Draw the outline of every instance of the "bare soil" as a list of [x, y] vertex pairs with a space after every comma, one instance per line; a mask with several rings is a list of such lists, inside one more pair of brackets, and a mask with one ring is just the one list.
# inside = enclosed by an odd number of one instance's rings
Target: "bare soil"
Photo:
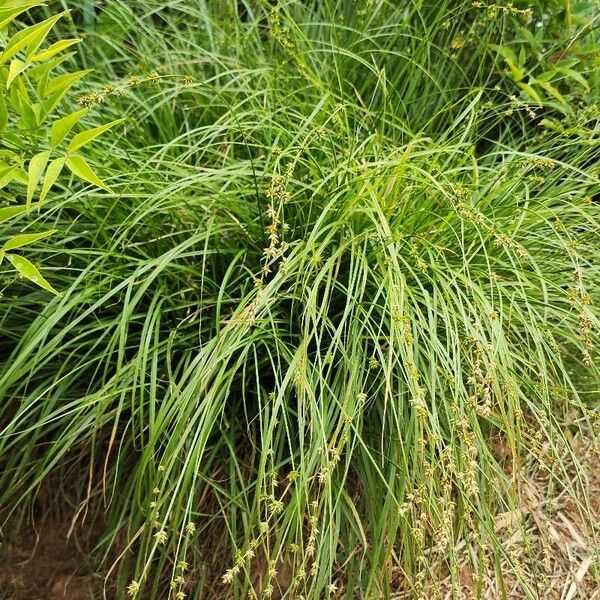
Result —
[[[507, 563], [501, 565], [503, 584], [499, 583], [494, 564], [486, 574], [483, 595], [486, 600], [495, 600], [505, 593], [508, 600], [520, 600], [532, 596], [545, 600], [600, 600], [600, 533], [596, 526], [600, 525], [600, 450], [597, 436], [572, 438], [570, 446], [580, 460], [590, 502], [583, 511], [561, 485], [557, 487], [555, 477], [542, 470], [528, 469], [529, 474], [522, 482], [522, 506], [520, 510], [498, 515], [496, 528], [503, 540], [503, 547], [519, 565], [522, 579], [529, 582], [529, 596], [514, 574], [512, 566]], [[115, 600], [115, 593], [104, 571], [98, 571], [85, 547], [90, 548], [90, 528], [79, 524], [75, 529], [65, 517], [48, 514], [20, 527], [20, 536], [0, 546], [0, 600]], [[460, 588], [464, 598], [469, 598], [473, 592], [474, 575], [471, 564], [465, 559], [459, 572]], [[451, 598], [449, 581], [441, 581], [442, 598]], [[392, 597], [399, 600], [409, 600], [409, 591], [399, 592]], [[440, 598], [439, 592], [429, 598]]]
[[[104, 576], [93, 568], [88, 555], [79, 545], [77, 537], [70, 530], [70, 524], [53, 516], [47, 516], [31, 527], [21, 527], [19, 537], [3, 546], [0, 551], [0, 600], [93, 600], [103, 598]], [[105, 597], [110, 600], [114, 597], [107, 588]]]

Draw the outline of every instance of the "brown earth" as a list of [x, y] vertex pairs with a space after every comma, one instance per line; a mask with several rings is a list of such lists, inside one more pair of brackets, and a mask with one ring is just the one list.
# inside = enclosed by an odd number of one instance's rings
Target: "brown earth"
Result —
[[[94, 600], [103, 598], [104, 578], [101, 574], [95, 571], [87, 553], [79, 546], [76, 536], [69, 532], [70, 525], [52, 516], [48, 516], [35, 523], [37, 530], [25, 526], [20, 528], [21, 532], [18, 538], [3, 546], [0, 551], [0, 600]], [[109, 600], [113, 598], [107, 588], [105, 598]]]
[[[570, 445], [582, 464], [586, 486], [589, 502], [586, 507], [567, 493], [562, 485], [556, 486], [556, 475], [542, 469], [528, 468], [528, 477], [521, 482], [522, 505], [519, 510], [497, 515], [496, 528], [508, 555], [519, 564], [522, 580], [528, 581], [529, 595], [514, 575], [513, 568], [505, 561], [500, 566], [503, 582], [499, 583], [493, 564], [484, 578], [483, 599], [494, 600], [502, 597], [501, 587], [509, 600], [521, 600], [531, 596], [545, 600], [600, 600], [600, 533], [594, 525], [600, 525], [600, 450], [597, 436], [571, 438]], [[90, 535], [82, 525], [74, 529], [66, 518], [48, 514], [35, 520], [34, 525], [21, 525], [19, 537], [0, 547], [0, 600], [114, 600], [115, 595], [103, 572], [97, 571], [83, 545], [89, 547]], [[459, 578], [462, 596], [468, 599], [473, 592], [474, 573], [467, 558], [460, 568]], [[441, 590], [427, 598], [451, 598], [449, 582], [441, 582]], [[410, 593], [405, 590], [392, 595], [397, 600], [411, 600]], [[469, 554], [463, 546], [458, 553]]]

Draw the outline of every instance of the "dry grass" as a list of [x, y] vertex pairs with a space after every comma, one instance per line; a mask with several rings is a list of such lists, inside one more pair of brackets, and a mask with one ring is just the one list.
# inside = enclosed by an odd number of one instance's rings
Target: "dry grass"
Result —
[[[496, 531], [506, 558], [497, 565], [490, 564], [479, 580], [472, 566], [476, 548], [466, 546], [464, 540], [454, 549], [460, 561], [458, 589], [454, 589], [449, 575], [440, 582], [436, 581], [428, 590], [430, 597], [449, 599], [455, 597], [469, 598], [478, 594], [477, 581], [483, 582], [481, 597], [487, 600], [505, 597], [510, 600], [532, 598], [548, 600], [600, 599], [600, 549], [597, 525], [600, 521], [600, 447], [598, 435], [591, 431], [572, 436], [569, 441], [572, 453], [566, 450], [560, 458], [570, 469], [572, 477], [570, 481], [558, 481], [554, 473], [531, 456], [523, 467], [519, 483], [522, 502], [519, 510], [498, 513], [496, 517]], [[578, 503], [568, 492], [569, 487], [584, 478], [589, 503], [582, 498]], [[396, 600], [411, 598], [410, 592], [403, 592], [393, 596]], [[581, 471], [577, 475], [573, 457], [577, 457]]]
[[[484, 582], [481, 598], [495, 600], [505, 594], [508, 600], [531, 598], [550, 600], [600, 599], [598, 528], [594, 525], [600, 522], [600, 447], [598, 436], [590, 431], [570, 437], [570, 448], [581, 464], [589, 498], [589, 514], [582, 512], [582, 506], [567, 493], [569, 485], [582, 478], [581, 472], [577, 477], [572, 456], [566, 450], [561, 459], [572, 468], [573, 481], [558, 483], [551, 470], [532, 457], [523, 466], [520, 481], [522, 504], [520, 510], [500, 513], [496, 516], [496, 530], [506, 557], [498, 566], [501, 578], [492, 564], [479, 580]], [[114, 598], [114, 592], [103, 571], [95, 569], [83, 546], [86, 538], [85, 526], [74, 526], [62, 515], [47, 513], [22, 530], [24, 534], [4, 547], [0, 560], [0, 600], [88, 600], [92, 598]], [[463, 541], [454, 549], [460, 560], [458, 588], [453, 590], [450, 576], [437, 578], [427, 591], [427, 598], [451, 599], [453, 592], [469, 599], [476, 591], [477, 574], [473, 570], [471, 556], [475, 550]], [[279, 581], [273, 599], [286, 591], [286, 569], [281, 565]], [[396, 600], [412, 599], [411, 591], [401, 591], [392, 596]], [[504, 454], [506, 469], [510, 468], [509, 454], [499, 445], [496, 452]], [[337, 597], [342, 598], [346, 592], [340, 580]], [[404, 581], [398, 566], [398, 582]], [[189, 588], [190, 597], [196, 597], [194, 589]]]

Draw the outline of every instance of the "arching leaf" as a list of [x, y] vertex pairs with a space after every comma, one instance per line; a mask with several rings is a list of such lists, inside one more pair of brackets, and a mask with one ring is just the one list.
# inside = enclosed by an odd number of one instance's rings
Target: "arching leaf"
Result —
[[54, 294], [58, 293], [44, 278], [36, 267], [28, 260], [20, 255], [12, 254], [5, 254], [6, 258], [11, 262], [19, 274], [40, 286], [41, 287]]
[[80, 133], [74, 136], [69, 145], [68, 150], [70, 152], [74, 152], [91, 142], [97, 137], [114, 126], [124, 121], [124, 119], [119, 119]]
[[9, 41], [4, 51], [0, 57], [0, 65], [8, 60], [27, 47], [27, 56], [36, 51], [54, 25], [66, 13], [62, 12], [47, 19], [41, 22], [26, 28], [15, 34]]
[[74, 38], [72, 39], [60, 40], [51, 45], [47, 48], [36, 54], [31, 56], [30, 58], [31, 62], [47, 60], [62, 51], [81, 41], [81, 38]]
[[62, 170], [65, 162], [65, 158], [61, 157], [54, 160], [50, 163], [48, 167], [45, 175], [43, 184], [39, 199], [40, 203], [44, 201], [49, 191], [56, 181]]
[[72, 128], [89, 110], [87, 107], [83, 109], [75, 112], [55, 121], [52, 125], [51, 130], [51, 142], [54, 147], [58, 146]]
[[98, 177], [84, 158], [79, 155], [66, 158], [66, 165], [74, 175], [107, 191], [111, 191], [109, 187]]
[[0, 207], [0, 223], [8, 220], [20, 214], [27, 212], [30, 209], [24, 205], [17, 205], [19, 206]]
[[9, 239], [1, 248], [2, 251], [7, 252], [11, 250], [31, 244], [39, 240], [52, 235], [55, 231], [46, 231], [46, 232], [31, 234], [24, 234], [15, 236]]
[[50, 151], [44, 151], [35, 155], [30, 161], [28, 171], [28, 177], [27, 196], [26, 201], [28, 206], [29, 206], [33, 197], [36, 188], [47, 164], [51, 153]]

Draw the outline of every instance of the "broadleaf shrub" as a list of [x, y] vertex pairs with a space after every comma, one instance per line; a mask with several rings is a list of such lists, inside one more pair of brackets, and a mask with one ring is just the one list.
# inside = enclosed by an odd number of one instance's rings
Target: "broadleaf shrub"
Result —
[[[55, 73], [57, 69], [71, 56], [63, 52], [80, 42], [80, 38], [58, 39], [43, 46], [53, 29], [66, 13], [62, 12], [30, 25], [13, 26], [30, 9], [42, 6], [41, 2], [12, 0], [4, 3], [0, 9], [0, 30], [3, 34], [0, 56], [0, 177], [1, 198], [9, 204], [0, 209], [0, 223], [40, 208], [65, 166], [76, 178], [109, 190], [93, 171], [79, 151], [98, 135], [113, 126], [116, 122], [76, 134], [68, 145], [61, 143], [87, 111], [83, 110], [60, 117], [55, 116], [65, 97], [76, 83], [87, 74], [85, 70]], [[26, 257], [14, 253], [15, 249], [30, 245], [53, 232], [11, 235], [0, 248], [0, 264], [5, 257], [19, 274], [51, 292], [56, 292], [35, 266]]]

